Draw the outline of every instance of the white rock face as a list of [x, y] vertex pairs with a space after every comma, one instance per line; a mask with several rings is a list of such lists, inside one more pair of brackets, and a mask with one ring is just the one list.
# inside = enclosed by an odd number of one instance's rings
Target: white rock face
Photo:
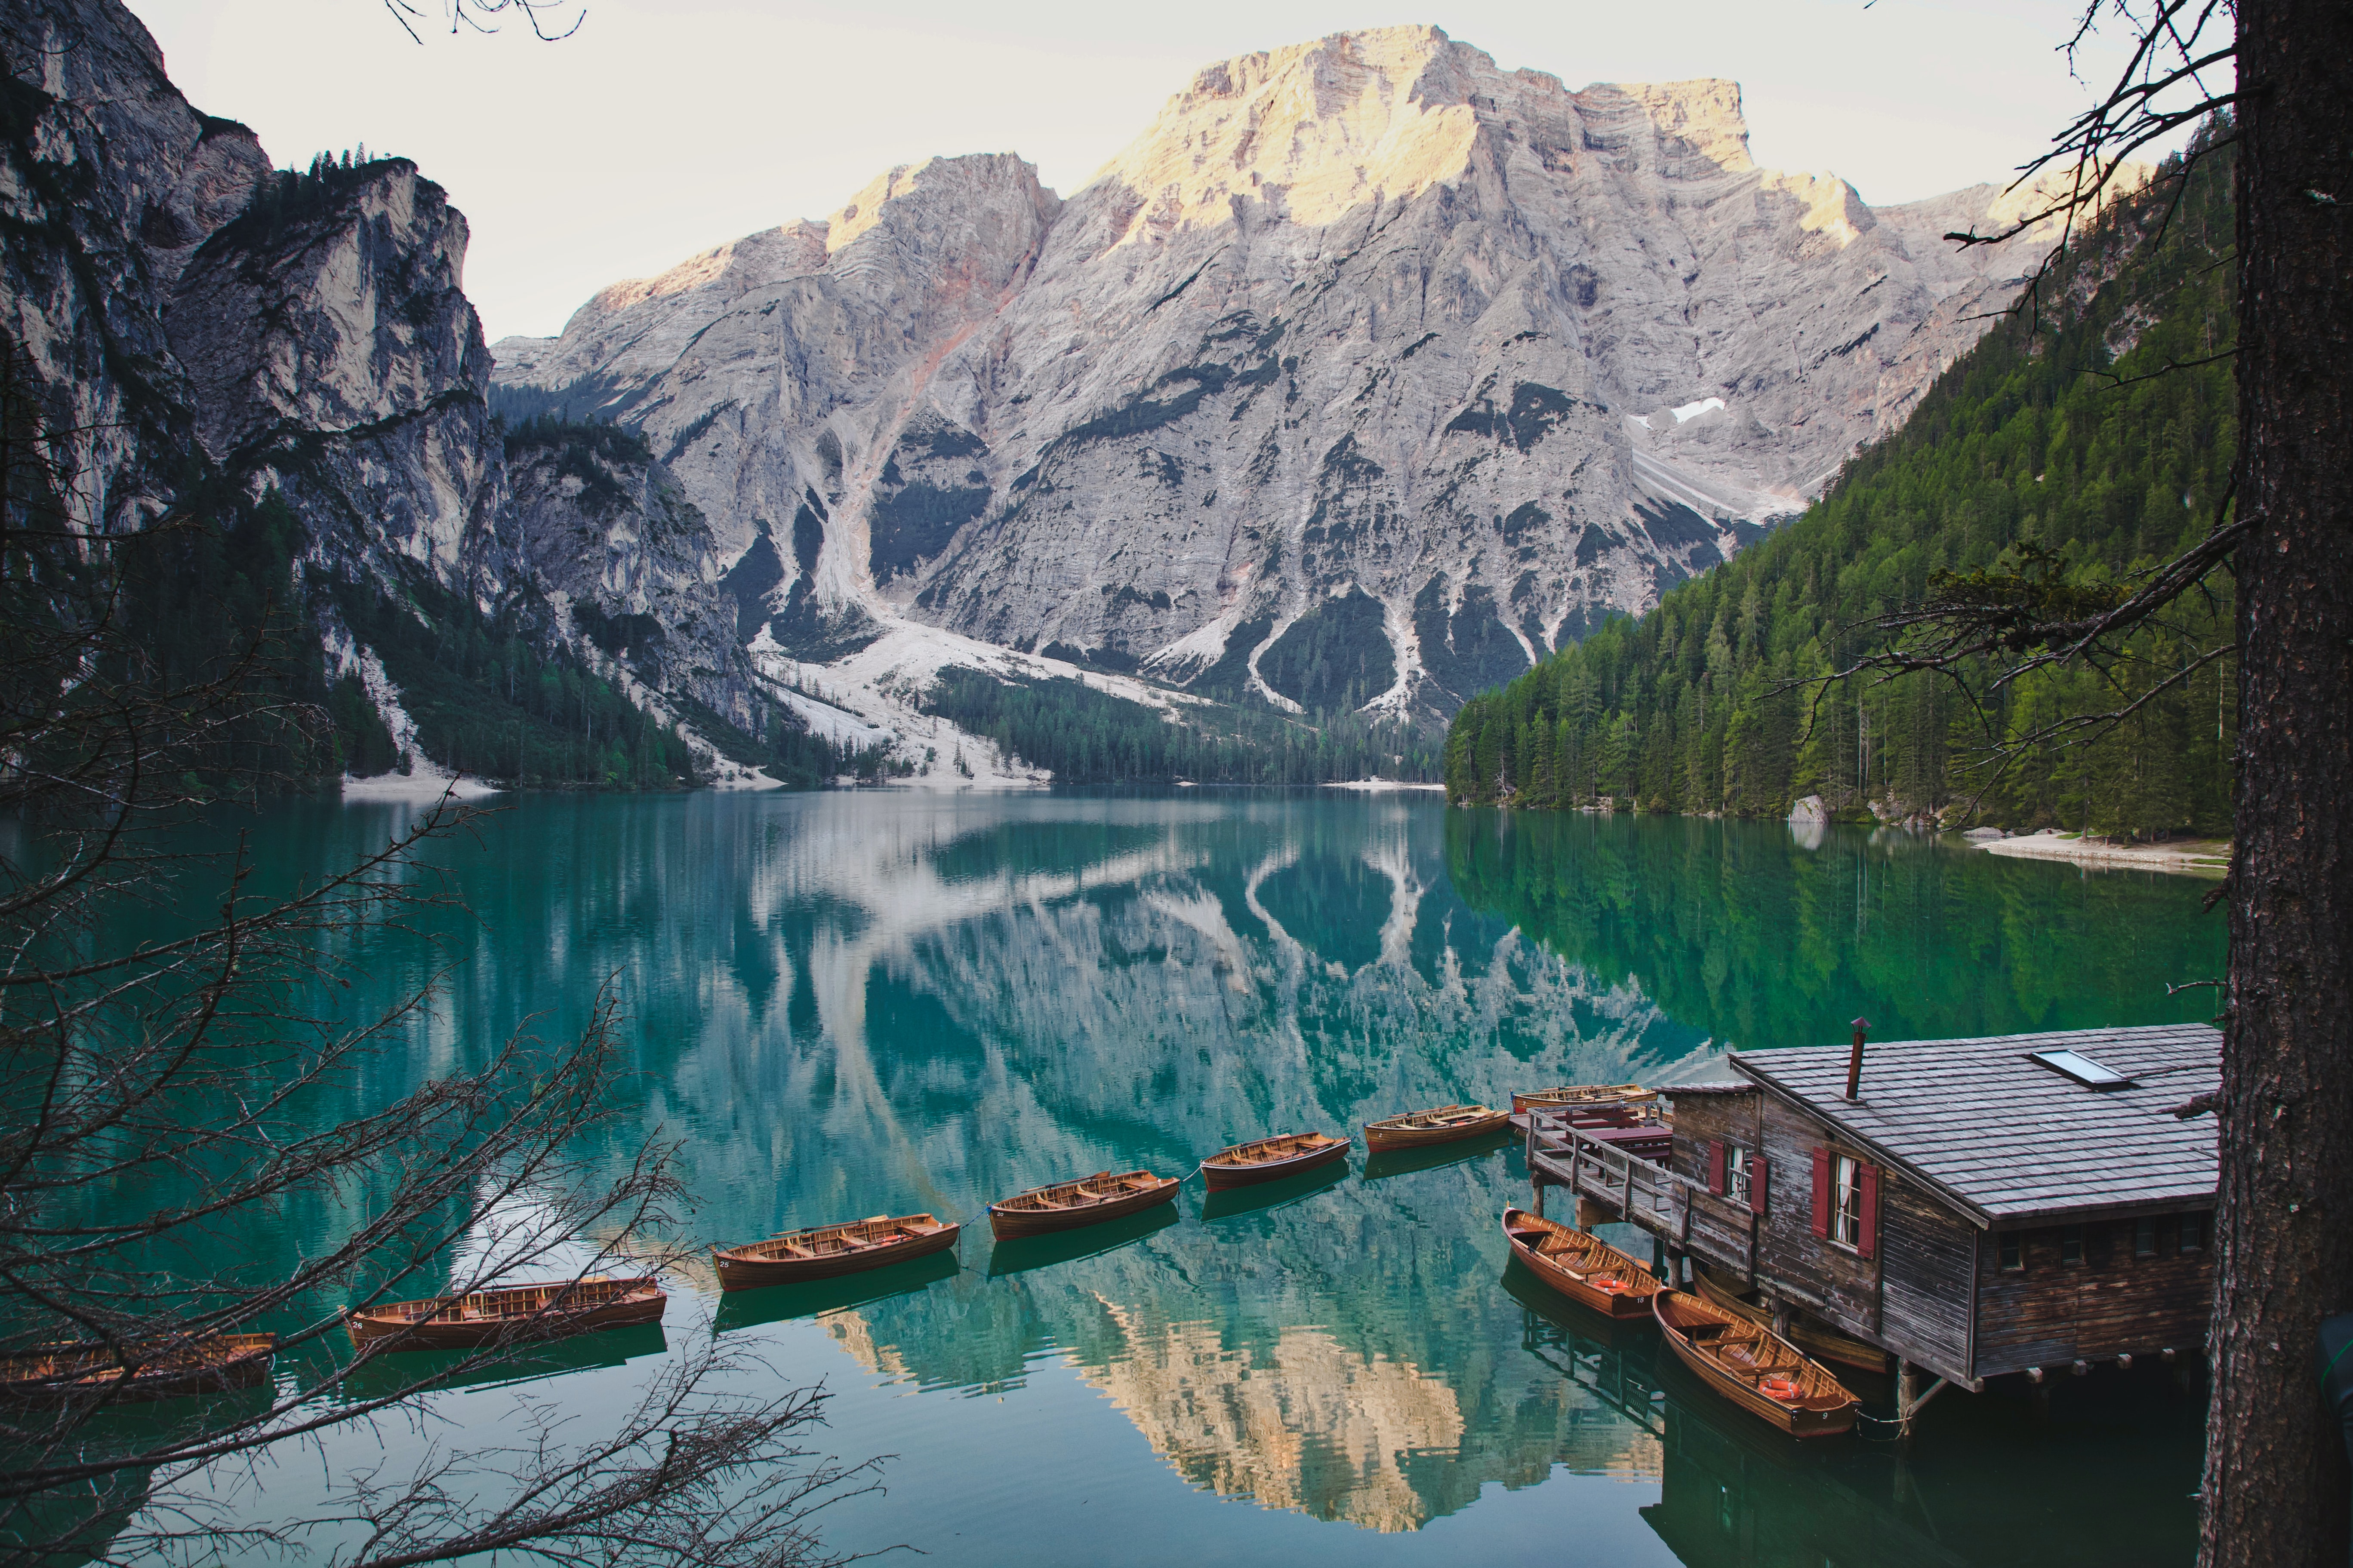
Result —
[[1994, 186], [1874, 210], [1834, 175], [1775, 174], [1752, 164], [1736, 84], [1715, 80], [1570, 90], [1550, 75], [1510, 71], [1430, 27], [1350, 33], [1211, 67], [1068, 204], [1010, 155], [937, 160], [886, 174], [826, 222], [772, 229], [591, 300], [557, 338], [494, 344], [504, 395], [613, 414], [644, 430], [731, 554], [773, 542], [777, 645], [828, 658], [895, 620], [1307, 707], [1451, 707], [1616, 611], [1633, 612], [1807, 502], [1859, 446], [1893, 429], [2042, 254], [2031, 244], [1958, 251], [1939, 236], [2006, 212]]

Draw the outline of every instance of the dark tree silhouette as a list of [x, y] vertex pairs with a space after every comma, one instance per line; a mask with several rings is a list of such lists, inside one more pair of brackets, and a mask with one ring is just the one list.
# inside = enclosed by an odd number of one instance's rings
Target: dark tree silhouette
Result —
[[[2347, 1561], [2348, 1478], [2341, 1435], [2325, 1413], [2313, 1365], [2320, 1320], [2353, 1306], [2353, 412], [2348, 397], [2353, 314], [2353, 6], [2337, 0], [2096, 0], [2083, 12], [2078, 44], [2106, 29], [2129, 40], [2129, 62], [2101, 101], [2065, 129], [2031, 174], [2063, 166], [2076, 175], [2042, 217], [2082, 211], [2125, 156], [2189, 122], [2215, 118], [2234, 143], [2240, 441], [2231, 498], [2207, 538], [2125, 593], [2090, 603], [2073, 597], [2063, 578], [2023, 561], [2012, 574], [1944, 584], [1938, 599], [1894, 626], [1905, 639], [1862, 668], [1952, 669], [1964, 654], [2006, 651], [2013, 669], [2056, 660], [2098, 661], [2124, 632], [2159, 615], [2221, 569], [2235, 574], [2239, 666], [2234, 859], [2224, 888], [2231, 932], [2222, 1085], [2215, 1101], [2221, 1162], [2200, 1563], [2211, 1568], [2316, 1568]], [[1963, 243], [1997, 242], [2008, 234], [1953, 236]]]
[[[178, 853], [174, 828], [206, 800], [266, 792], [279, 761], [315, 755], [329, 720], [274, 677], [284, 619], [264, 614], [204, 667], [163, 676], [123, 625], [142, 558], [208, 526], [187, 515], [109, 536], [76, 514], [73, 436], [51, 421], [22, 355], [0, 339], [0, 1379], [18, 1381], [62, 1355], [87, 1375], [0, 1402], [0, 1563], [255, 1561], [296, 1554], [357, 1568], [389, 1568], [496, 1552], [523, 1562], [788, 1565], [823, 1561], [809, 1514], [866, 1479], [799, 1447], [821, 1394], [758, 1394], [755, 1360], [704, 1336], [681, 1346], [630, 1407], [572, 1426], [522, 1394], [501, 1436], [332, 1478], [314, 1511], [259, 1520], [234, 1503], [237, 1468], [302, 1451], [332, 1430], [384, 1420], [430, 1429], [434, 1389], [510, 1362], [528, 1347], [502, 1344], [444, 1363], [345, 1342], [344, 1309], [675, 1261], [673, 1148], [617, 1124], [617, 1006], [608, 995], [581, 1038], [550, 1047], [520, 1035], [438, 1075], [407, 1067], [408, 1023], [436, 1001], [429, 987], [375, 1017], [306, 1012], [305, 997], [333, 996], [371, 934], [453, 903], [425, 849], [483, 822], [448, 800], [385, 847], [316, 884], [261, 891], [243, 846], [217, 858]], [[275, 1373], [267, 1382], [159, 1405], [140, 1402], [142, 1372], [205, 1363], [228, 1334], [275, 1333]], [[332, 1216], [298, 1258], [249, 1244], [303, 1213]]]

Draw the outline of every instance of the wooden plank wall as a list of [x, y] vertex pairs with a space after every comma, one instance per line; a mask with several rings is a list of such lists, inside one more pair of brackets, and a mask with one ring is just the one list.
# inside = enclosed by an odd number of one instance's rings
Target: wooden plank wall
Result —
[[1758, 1096], [1763, 1131], [1762, 1151], [1769, 1163], [1768, 1206], [1759, 1245], [1759, 1271], [1771, 1279], [1786, 1282], [1824, 1303], [1821, 1314], [1837, 1326], [1880, 1337], [1879, 1265], [1812, 1236], [1812, 1152], [1828, 1142], [1826, 1126], [1773, 1095]]
[[2204, 1249], [2186, 1256], [2179, 1252], [2179, 1217], [2168, 1215], [2158, 1225], [2158, 1257], [2141, 1260], [2134, 1257], [2134, 1222], [2128, 1218], [2084, 1225], [2085, 1262], [2063, 1265], [2059, 1227], [2023, 1231], [2024, 1271], [2004, 1273], [1999, 1266], [2000, 1232], [1986, 1233], [1978, 1254], [1978, 1323], [1975, 1371], [1981, 1377], [2037, 1367], [2064, 1366], [2073, 1362], [2202, 1345], [2211, 1308], [2212, 1279], [2211, 1215]]
[[1767, 1287], [1799, 1300], [1810, 1316], [1876, 1342], [1943, 1375], [1965, 1376], [1968, 1366], [1975, 1227], [1926, 1191], [1910, 1186], [1897, 1171], [1883, 1169], [1878, 1255], [1864, 1258], [1812, 1235], [1812, 1165], [1815, 1148], [1837, 1146], [1824, 1123], [1776, 1096], [1760, 1094], [1693, 1096], [1675, 1104], [1674, 1170], [1703, 1184], [1710, 1174], [1707, 1142], [1720, 1137], [1763, 1154], [1768, 1163], [1768, 1199], [1758, 1242], [1758, 1270]]
[[1954, 1373], [1966, 1372], [1970, 1364], [1972, 1269], [1977, 1255], [1977, 1230], [1939, 1202], [1891, 1170], [1883, 1178], [1881, 1191], [1881, 1245], [1883, 1252], [1883, 1334], [1890, 1342], [1904, 1348], [1909, 1359]]
[[1716, 1139], [1725, 1139], [1746, 1147], [1754, 1147], [1757, 1111], [1758, 1091], [1745, 1093], [1714, 1093], [1679, 1098], [1674, 1102], [1674, 1130], [1669, 1169], [1704, 1186], [1712, 1178], [1707, 1145]]

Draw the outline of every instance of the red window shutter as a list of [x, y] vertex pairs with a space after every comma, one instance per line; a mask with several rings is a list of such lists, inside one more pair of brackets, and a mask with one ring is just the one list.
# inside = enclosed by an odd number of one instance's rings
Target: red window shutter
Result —
[[1831, 1209], [1831, 1155], [1827, 1149], [1817, 1147], [1812, 1152], [1812, 1202], [1811, 1230], [1814, 1237], [1826, 1239], [1829, 1236]]
[[1860, 1166], [1860, 1204], [1857, 1250], [1859, 1256], [1868, 1258], [1875, 1255], [1879, 1213], [1880, 1169], [1868, 1163]]
[[1767, 1212], [1768, 1163], [1762, 1155], [1752, 1157], [1749, 1163], [1749, 1206], [1753, 1214], [1762, 1215]]
[[1727, 1152], [1725, 1144], [1721, 1140], [1709, 1140], [1709, 1190], [1713, 1194], [1721, 1195], [1727, 1192]]

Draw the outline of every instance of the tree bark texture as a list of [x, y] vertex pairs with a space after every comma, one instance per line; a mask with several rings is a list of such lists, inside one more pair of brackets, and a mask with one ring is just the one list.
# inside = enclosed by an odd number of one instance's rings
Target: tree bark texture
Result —
[[2219, 1130], [2222, 1154], [2201, 1562], [2210, 1568], [2340, 1568], [2348, 1560], [2348, 1468], [2340, 1433], [2325, 1417], [2314, 1358], [2319, 1319], [2353, 1306], [2353, 411], [2346, 390], [2353, 347], [2353, 8], [2348, 0], [2238, 0], [2241, 142], [2236, 174], [2241, 290], [2239, 510], [2253, 528], [2237, 551], [2242, 676], [2226, 1043]]

